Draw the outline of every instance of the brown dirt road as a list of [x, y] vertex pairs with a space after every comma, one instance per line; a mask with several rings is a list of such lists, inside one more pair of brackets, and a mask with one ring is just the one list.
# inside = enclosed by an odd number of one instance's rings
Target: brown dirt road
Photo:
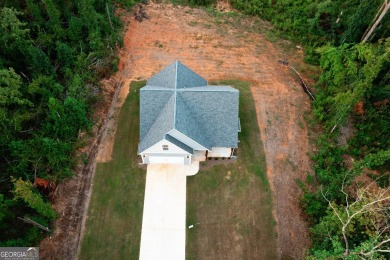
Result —
[[[118, 73], [102, 84], [112, 90], [117, 82], [122, 83], [118, 95], [113, 102], [106, 131], [97, 158], [98, 162], [110, 161], [115, 131], [115, 115], [127, 95], [131, 80], [147, 79], [164, 67], [178, 60], [208, 80], [237, 79], [251, 82], [251, 88], [256, 104], [258, 120], [267, 160], [267, 173], [273, 193], [274, 213], [277, 223], [279, 258], [284, 259], [292, 258], [296, 259], [303, 258], [309, 245], [308, 228], [300, 209], [299, 202], [300, 190], [296, 183], [296, 179], [304, 179], [310, 168], [310, 161], [307, 153], [310, 148], [308, 141], [304, 112], [310, 109], [310, 101], [299, 85], [299, 80], [284, 66], [278, 63], [278, 59], [287, 59], [297, 68], [303, 67], [302, 54], [290, 44], [282, 40], [279, 44], [268, 41], [261, 28], [270, 28], [267, 24], [256, 19], [218, 14], [213, 15], [203, 10], [165, 4], [150, 3], [145, 9], [151, 18], [140, 23], [129, 17], [125, 19], [129, 22], [124, 37], [124, 47], [119, 51], [120, 61]], [[50, 242], [45, 250], [50, 252]], [[62, 249], [55, 249], [60, 256]]]

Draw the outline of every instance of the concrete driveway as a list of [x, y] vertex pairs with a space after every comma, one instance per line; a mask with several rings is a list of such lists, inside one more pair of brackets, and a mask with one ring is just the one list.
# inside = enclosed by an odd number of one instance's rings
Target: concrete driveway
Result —
[[141, 238], [140, 257], [141, 260], [185, 260], [185, 241], [186, 219], [186, 176], [192, 175], [196, 174], [199, 169], [199, 163], [194, 161], [192, 165], [156, 164], [151, 164], [147, 166], [147, 172], [145, 193], [143, 217]]

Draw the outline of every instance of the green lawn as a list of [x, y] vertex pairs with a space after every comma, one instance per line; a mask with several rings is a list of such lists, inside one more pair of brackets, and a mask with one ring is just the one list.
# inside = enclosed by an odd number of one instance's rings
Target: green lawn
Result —
[[207, 170], [202, 170], [196, 175], [187, 178], [187, 226], [195, 224], [194, 228], [187, 230], [186, 259], [277, 259], [275, 222], [272, 216], [272, 199], [268, 181], [266, 175], [266, 168], [265, 157], [259, 131], [254, 103], [248, 83], [239, 81], [219, 81], [212, 84], [229, 85], [240, 90], [240, 115], [242, 131], [239, 135], [238, 159], [235, 163], [215, 166]]
[[[231, 85], [240, 90], [240, 114], [242, 129], [239, 138], [238, 161], [232, 164], [215, 166], [207, 170], [202, 170], [196, 175], [187, 178], [187, 225], [196, 224], [194, 229], [187, 229], [187, 244], [186, 249], [187, 259], [276, 259], [276, 236], [272, 214], [271, 194], [265, 172], [266, 167], [264, 154], [257, 123], [255, 107], [248, 84], [240, 81], [225, 81], [216, 83]], [[112, 161], [108, 163], [98, 163], [93, 183], [93, 189], [84, 236], [81, 247], [80, 259], [138, 259], [139, 253], [145, 182], [145, 170], [138, 168], [137, 151], [139, 128], [139, 90], [146, 82], [132, 82], [129, 94], [119, 114]]]
[[146, 171], [143, 169], [138, 168], [137, 150], [139, 135], [139, 88], [145, 85], [145, 82], [132, 82], [129, 94], [121, 110], [119, 115], [113, 153], [111, 162], [105, 163], [98, 163], [93, 182], [93, 190], [88, 212], [88, 218], [86, 223], [85, 234], [81, 246], [80, 259], [138, 259], [140, 243]]

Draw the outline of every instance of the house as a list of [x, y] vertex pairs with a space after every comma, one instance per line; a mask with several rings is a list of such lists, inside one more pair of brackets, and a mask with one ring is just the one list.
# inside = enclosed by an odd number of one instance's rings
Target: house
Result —
[[143, 164], [163, 163], [182, 164], [188, 165], [194, 161], [203, 161], [215, 157], [231, 158], [238, 145], [238, 133], [240, 129], [239, 114], [239, 91], [229, 86], [210, 86], [206, 80], [181, 63], [177, 61], [149, 79], [146, 86], [140, 90], [140, 140], [138, 152], [142, 159]]

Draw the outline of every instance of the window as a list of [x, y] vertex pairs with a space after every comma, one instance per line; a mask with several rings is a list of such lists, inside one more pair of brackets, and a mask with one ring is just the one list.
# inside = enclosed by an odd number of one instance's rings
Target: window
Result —
[[166, 151], [168, 150], [168, 145], [162, 145], [163, 150]]

